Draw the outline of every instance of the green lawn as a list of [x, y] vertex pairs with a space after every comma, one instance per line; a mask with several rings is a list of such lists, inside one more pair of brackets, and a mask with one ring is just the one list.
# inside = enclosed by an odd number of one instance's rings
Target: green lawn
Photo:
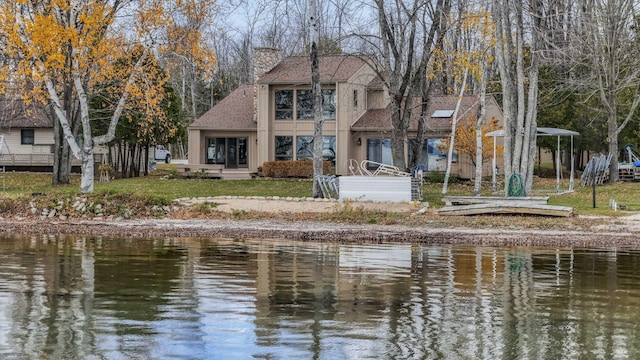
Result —
[[[150, 176], [115, 180], [108, 182], [94, 182], [94, 192], [101, 194], [135, 194], [141, 196], [150, 196], [170, 200], [185, 197], [201, 197], [227, 195], [250, 196], [287, 196], [302, 197], [311, 195], [312, 183], [307, 180], [226, 180], [198, 179], [167, 179], [167, 171], [155, 171]], [[78, 193], [80, 179], [79, 175], [72, 176], [72, 184], [61, 186], [51, 186], [51, 174], [23, 173], [15, 173], [7, 172], [5, 178], [5, 188], [3, 192], [5, 196], [14, 197], [35, 193], [73, 195]]]
[[[142, 197], [147, 197], [169, 202], [177, 198], [216, 196], [224, 195], [251, 196], [307, 197], [312, 195], [312, 182], [308, 180], [267, 180], [263, 179], [249, 180], [173, 179], [167, 179], [167, 175], [171, 173], [170, 168], [164, 167], [148, 176], [95, 183], [95, 194], [106, 195], [123, 195], [132, 194]], [[547, 192], [531, 194], [550, 196], [549, 204], [573, 207], [578, 214], [587, 215], [619, 215], [634, 211], [640, 211], [640, 183], [630, 182], [622, 182], [596, 187], [596, 209], [593, 208], [592, 188], [581, 188], [577, 179], [576, 192], [560, 195], [547, 191], [555, 189], [555, 179], [537, 179], [534, 183], [534, 192], [543, 190]], [[0, 182], [1, 197], [11, 198], [30, 197], [34, 192], [49, 195], [78, 195], [79, 175], [72, 176], [72, 184], [63, 186], [51, 186], [51, 174], [7, 172]], [[423, 189], [424, 200], [434, 207], [442, 206], [442, 183], [426, 183]], [[457, 182], [449, 185], [448, 195], [472, 195], [473, 189], [471, 182]], [[626, 206], [627, 210], [615, 212], [609, 207], [609, 202], [612, 198], [620, 205]], [[486, 184], [482, 195], [490, 195], [490, 184]], [[569, 181], [564, 181], [561, 188], [566, 188]]]

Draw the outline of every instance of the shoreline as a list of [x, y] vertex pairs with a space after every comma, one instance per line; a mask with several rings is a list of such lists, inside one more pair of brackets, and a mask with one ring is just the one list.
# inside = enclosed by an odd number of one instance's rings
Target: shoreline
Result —
[[146, 238], [166, 237], [174, 238], [252, 238], [292, 240], [308, 242], [357, 243], [401, 243], [499, 246], [528, 247], [625, 248], [640, 248], [640, 235], [637, 228], [638, 216], [630, 216], [632, 222], [624, 221], [598, 229], [586, 230], [567, 230], [484, 228], [455, 227], [447, 228], [437, 228], [426, 225], [413, 226], [399, 225], [349, 224], [306, 221], [300, 222], [276, 219], [259, 220], [205, 219], [178, 220], [174, 219], [146, 219], [113, 221], [95, 220], [48, 221], [44, 220], [0, 220], [0, 234], [5, 235], [25, 234], [52, 235], [68, 235], [97, 237]]

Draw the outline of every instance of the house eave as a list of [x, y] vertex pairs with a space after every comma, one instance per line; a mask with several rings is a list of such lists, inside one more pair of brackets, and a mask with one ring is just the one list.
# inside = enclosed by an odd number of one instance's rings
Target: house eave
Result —
[[[274, 85], [279, 86], [285, 85], [294, 86], [301, 86], [310, 87], [311, 85], [309, 80], [303, 80], [295, 81], [287, 80], [287, 81], [284, 80], [280, 81], [274, 81], [262, 82], [258, 81], [257, 84], [261, 85], [265, 85], [272, 86]], [[332, 85], [338, 83], [346, 83], [349, 79], [332, 79], [328, 80], [321, 80], [320, 85]]]
[[390, 128], [376, 127], [351, 127], [351, 131], [356, 132], [389, 132], [393, 129]]
[[193, 126], [195, 127], [190, 126], [187, 130], [204, 130], [208, 131], [225, 132], [257, 132], [257, 128], [219, 128], [203, 126]]
[[[351, 132], [391, 132], [393, 128], [387, 127], [351, 127]], [[450, 128], [444, 128], [438, 129], [431, 129], [425, 132], [425, 134], [445, 134], [450, 132]], [[407, 130], [410, 132], [416, 132], [418, 129], [411, 128]]]

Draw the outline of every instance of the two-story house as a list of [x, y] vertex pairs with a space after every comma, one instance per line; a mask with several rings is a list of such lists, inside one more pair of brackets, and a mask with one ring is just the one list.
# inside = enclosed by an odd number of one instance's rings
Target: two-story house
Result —
[[[256, 48], [254, 52], [254, 84], [239, 87], [189, 126], [189, 157], [186, 169], [193, 171], [203, 169], [222, 178], [248, 178], [264, 163], [270, 161], [312, 159], [314, 125], [312, 107], [311, 70], [309, 58], [305, 56], [295, 56], [281, 59], [279, 50], [271, 48]], [[357, 56], [339, 55], [321, 56], [319, 63], [323, 102], [323, 154], [325, 159], [334, 161], [337, 175], [347, 175], [347, 164], [350, 158], [360, 163], [363, 159], [391, 165], [391, 117], [389, 109], [389, 94], [370, 62]], [[451, 131], [451, 118], [457, 97], [433, 97], [428, 113], [432, 116], [427, 120], [428, 130], [421, 162], [430, 170], [444, 171], [446, 155], [441, 144]], [[468, 160], [456, 158], [453, 174], [469, 178], [474, 171]], [[477, 97], [466, 97], [462, 99], [460, 113], [477, 113], [479, 106]], [[487, 118], [502, 119], [502, 113], [492, 97], [487, 103]], [[409, 138], [417, 132], [417, 115], [409, 126]], [[489, 165], [485, 173], [490, 174]]]

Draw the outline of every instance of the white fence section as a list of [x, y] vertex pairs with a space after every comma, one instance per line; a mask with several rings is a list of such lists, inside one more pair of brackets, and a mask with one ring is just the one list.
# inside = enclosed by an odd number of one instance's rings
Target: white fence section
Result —
[[384, 201], [394, 202], [410, 202], [412, 199], [412, 188], [411, 177], [389, 176], [343, 176], [339, 178], [339, 200], [346, 200]]

